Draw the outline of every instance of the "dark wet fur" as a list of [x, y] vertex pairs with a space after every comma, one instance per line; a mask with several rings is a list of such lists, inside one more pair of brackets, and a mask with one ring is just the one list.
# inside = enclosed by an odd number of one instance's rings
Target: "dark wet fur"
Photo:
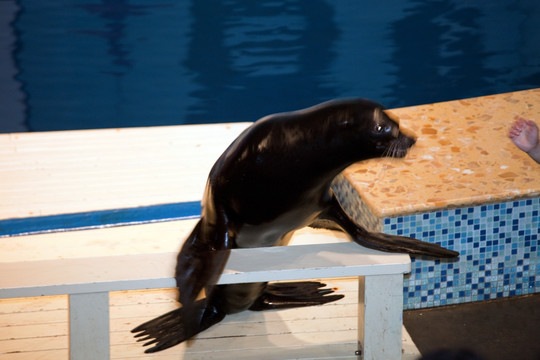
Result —
[[[354, 162], [380, 157], [403, 158], [416, 140], [399, 132], [397, 123], [386, 114], [381, 105], [361, 98], [327, 102], [308, 109], [265, 117], [244, 131], [229, 147], [216, 162], [210, 173], [203, 202], [201, 219], [183, 245], [177, 261], [176, 278], [182, 307], [136, 327], [133, 331], [138, 339], [150, 348], [145, 352], [156, 352], [183, 342], [222, 320], [226, 315], [245, 310], [263, 310], [318, 305], [338, 300], [342, 297], [318, 282], [300, 282], [281, 284], [252, 283], [248, 284], [215, 285], [227, 261], [230, 250], [235, 248], [286, 245], [291, 232], [306, 226], [343, 231], [356, 243], [377, 250], [432, 257], [451, 258], [460, 254], [438, 245], [406, 237], [370, 232], [356, 224], [342, 208], [330, 187], [334, 177]], [[204, 288], [206, 298], [195, 300]]]

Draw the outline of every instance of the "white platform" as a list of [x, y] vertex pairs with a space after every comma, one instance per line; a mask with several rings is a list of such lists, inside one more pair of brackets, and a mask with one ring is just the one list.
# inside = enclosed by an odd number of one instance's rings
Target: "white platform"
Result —
[[[0, 358], [8, 360], [33, 358], [46, 359], [68, 358], [68, 322], [71, 314], [71, 349], [85, 347], [84, 335], [72, 336], [89, 325], [77, 318], [89, 312], [86, 300], [96, 304], [95, 310], [100, 312], [93, 323], [99, 330], [109, 326], [110, 331], [92, 330], [101, 346], [92, 345], [90, 351], [81, 353], [95, 357], [100, 351], [114, 359], [223, 358], [259, 358], [262, 351], [273, 359], [298, 358], [357, 358], [353, 353], [358, 347], [358, 279], [328, 279], [328, 283], [347, 295], [343, 300], [319, 307], [258, 313], [246, 312], [229, 316], [221, 323], [200, 335], [197, 340], [148, 357], [128, 332], [134, 326], [177, 306], [175, 290], [166, 289], [113, 292], [108, 295], [108, 290], [174, 286], [171, 271], [176, 253], [194, 224], [193, 220], [60, 233], [51, 233], [0, 239], [0, 285], [2, 297], [66, 293], [70, 296], [54, 296], [0, 299]], [[221, 124], [216, 125], [18, 134], [0, 134], [0, 187], [2, 191], [1, 219], [61, 214], [199, 200], [210, 168], [217, 157], [247, 124]], [[353, 244], [325, 245], [304, 250], [288, 249], [290, 258], [282, 257], [281, 249], [256, 250], [265, 258], [278, 257], [272, 264], [288, 259], [280, 271], [267, 265], [263, 272], [236, 266], [235, 261], [245, 256], [244, 249], [235, 252], [221, 281], [257, 281], [267, 277], [283, 279], [369, 274], [387, 254], [375, 255]], [[294, 240], [298, 244], [344, 241], [327, 233], [318, 236], [301, 230]], [[393, 308], [401, 316], [401, 292], [387, 298], [399, 305]], [[405, 358], [418, 355], [413, 343], [406, 343]], [[404, 266], [399, 259], [396, 264], [390, 263], [387, 268]], [[405, 255], [389, 255], [394, 260]], [[377, 306], [384, 306], [384, 302], [371, 302]], [[394, 334], [402, 329], [393, 326]], [[104, 316], [110, 316], [110, 321], [103, 321]], [[78, 294], [89, 294], [85, 299]], [[244, 265], [252, 262], [240, 260]]]

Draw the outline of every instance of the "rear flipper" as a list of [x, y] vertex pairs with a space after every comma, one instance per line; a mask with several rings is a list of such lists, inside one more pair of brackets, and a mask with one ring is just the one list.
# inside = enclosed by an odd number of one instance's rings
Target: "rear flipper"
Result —
[[333, 289], [325, 288], [326, 284], [307, 281], [303, 282], [272, 283], [267, 285], [263, 293], [251, 306], [248, 310], [258, 311], [274, 309], [281, 309], [320, 305], [338, 300], [344, 297], [344, 295], [331, 295], [334, 291]]
[[328, 206], [310, 226], [316, 228], [339, 229], [349, 234], [356, 243], [366, 247], [382, 251], [390, 252], [407, 253], [415, 255], [420, 255], [443, 258], [451, 258], [459, 256], [458, 252], [444, 248], [439, 245], [407, 237], [371, 232], [368, 231], [355, 223], [341, 207], [334, 195]]
[[364, 229], [356, 231], [357, 236], [352, 239], [357, 243], [370, 248], [382, 251], [391, 252], [408, 253], [408, 254], [434, 257], [445, 258], [451, 258], [459, 256], [458, 252], [444, 248], [439, 245], [418, 240], [413, 238], [380, 233], [369, 232]]
[[202, 313], [201, 319], [201, 323], [198, 328], [194, 329], [190, 326], [191, 330], [186, 331], [186, 328], [183, 313], [184, 309], [180, 308], [167, 313], [160, 316], [138, 326], [131, 331], [139, 342], [146, 341], [143, 346], [155, 345], [145, 350], [145, 353], [152, 353], [163, 350], [181, 343], [187, 340], [222, 320], [225, 316], [225, 312], [220, 312], [215, 306], [207, 306], [205, 299], [194, 302], [193, 308]]

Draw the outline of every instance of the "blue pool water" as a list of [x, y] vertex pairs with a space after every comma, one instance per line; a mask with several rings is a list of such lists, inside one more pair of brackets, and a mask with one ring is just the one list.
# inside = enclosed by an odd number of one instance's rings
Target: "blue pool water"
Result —
[[536, 0], [466, 1], [389, 0], [369, 3], [357, 0], [283, 0], [263, 1], [241, 0], [216, 1], [84, 0], [0, 0], [0, 132], [35, 131], [251, 121], [270, 113], [299, 109], [331, 98], [356, 96], [371, 98], [391, 108], [540, 87], [540, 2]]

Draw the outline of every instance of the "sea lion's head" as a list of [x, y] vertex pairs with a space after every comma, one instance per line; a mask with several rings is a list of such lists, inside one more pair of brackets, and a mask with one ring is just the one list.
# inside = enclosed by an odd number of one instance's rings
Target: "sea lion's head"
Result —
[[408, 150], [415, 142], [414, 137], [406, 135], [400, 130], [398, 117], [393, 114], [378, 103], [362, 99], [354, 99], [341, 103], [341, 108], [338, 107], [335, 117], [341, 128], [341, 135], [343, 140], [348, 143], [351, 152], [356, 153], [360, 160], [369, 158], [380, 157], [393, 157], [400, 158], [405, 156]]
[[400, 158], [405, 156], [408, 150], [416, 141], [413, 137], [405, 135], [399, 128], [399, 118], [389, 111], [381, 107], [374, 109], [371, 132], [371, 141], [374, 141], [376, 151], [383, 156]]
[[403, 133], [399, 128], [398, 118], [378, 103], [364, 99], [340, 99], [325, 102], [312, 107], [292, 112], [269, 115], [259, 120], [245, 133], [236, 140], [229, 152], [238, 151], [237, 159], [248, 159], [251, 153], [255, 162], [262, 164], [265, 158], [273, 164], [278, 152], [283, 160], [283, 153], [291, 157], [290, 161], [305, 161], [312, 159], [317, 162], [340, 166], [363, 160], [380, 157], [404, 157], [409, 149], [415, 142], [414, 138]]

